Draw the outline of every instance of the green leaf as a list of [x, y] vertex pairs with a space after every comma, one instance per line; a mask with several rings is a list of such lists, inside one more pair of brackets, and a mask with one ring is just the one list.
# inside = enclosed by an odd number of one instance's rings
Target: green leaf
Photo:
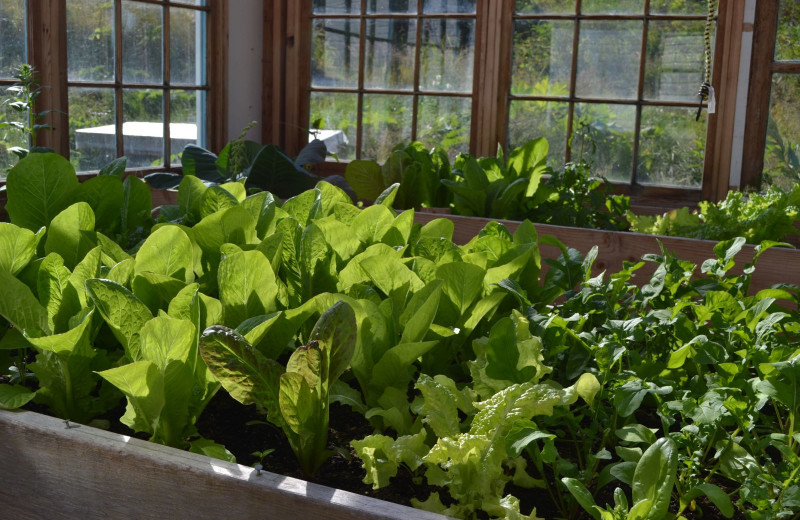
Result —
[[8, 272], [13, 275], [16, 275], [34, 259], [39, 242], [44, 235], [43, 229], [36, 233], [9, 223], [0, 222], [0, 268]]
[[143, 325], [153, 317], [147, 306], [143, 303], [126, 288], [110, 280], [98, 279], [90, 279], [85, 283], [88, 294], [116, 337], [123, 346], [129, 359], [133, 361], [140, 361], [140, 332]]
[[181, 213], [187, 216], [187, 223], [193, 223], [201, 220], [200, 211], [200, 206], [203, 195], [208, 188], [200, 178], [185, 173], [178, 188], [178, 204]]
[[442, 375], [438, 375], [434, 378], [421, 373], [414, 387], [422, 393], [423, 403], [419, 410], [419, 415], [423, 417], [423, 421], [429, 425], [437, 437], [457, 436], [460, 432], [461, 420], [459, 416], [459, 410], [465, 413], [475, 412], [470, 398], [458, 390], [454, 381]]
[[362, 200], [375, 201], [381, 196], [386, 187], [384, 181], [381, 167], [377, 162], [370, 160], [354, 160], [347, 164], [345, 172], [345, 177], [348, 183], [355, 192], [357, 197]]
[[681, 495], [680, 499], [681, 507], [685, 508], [691, 501], [700, 496], [706, 496], [720, 511], [725, 518], [731, 518], [734, 513], [734, 508], [729, 495], [716, 485], [708, 483], [702, 483], [690, 489]]
[[123, 193], [121, 231], [129, 235], [134, 233], [138, 230], [145, 231], [149, 231], [152, 220], [151, 213], [153, 208], [150, 189], [146, 183], [140, 179], [134, 176], [127, 176], [123, 183]]
[[509, 172], [513, 172], [512, 175], [529, 179], [525, 197], [531, 197], [537, 190], [542, 176], [546, 171], [546, 164], [549, 147], [547, 140], [541, 137], [525, 144], [513, 150], [509, 155], [507, 167]]
[[111, 176], [122, 180], [127, 164], [127, 157], [122, 156], [113, 160], [101, 168], [98, 173], [98, 176]]
[[32, 336], [38, 336], [51, 333], [53, 329], [53, 325], [47, 311], [39, 302], [27, 286], [5, 270], [0, 270], [0, 311], [0, 315], [16, 328]]
[[459, 317], [463, 316], [470, 306], [481, 293], [483, 289], [483, 282], [486, 272], [478, 266], [461, 262], [453, 262], [441, 265], [437, 268], [436, 275], [443, 280], [442, 291], [454, 307]]
[[209, 186], [203, 193], [197, 205], [197, 209], [200, 219], [204, 218], [217, 212], [233, 207], [237, 207], [239, 202], [236, 196], [220, 186]]
[[399, 343], [411, 343], [423, 341], [436, 315], [441, 294], [442, 280], [434, 280], [413, 295], [399, 319], [400, 324], [404, 329]]
[[47, 313], [54, 325], [54, 332], [60, 332], [67, 329], [67, 321], [81, 310], [82, 305], [75, 287], [69, 283], [71, 273], [63, 264], [63, 260], [58, 254], [52, 254], [45, 257], [40, 265], [37, 277], [37, 286], [40, 303], [47, 309]]
[[270, 420], [278, 425], [282, 424], [278, 407], [279, 377], [285, 371], [276, 361], [267, 358], [255, 349], [239, 334], [233, 330], [222, 326], [213, 326], [206, 329], [200, 337], [200, 354], [214, 375], [233, 398], [245, 405], [258, 404], [268, 410]]
[[241, 245], [256, 243], [257, 239], [255, 228], [256, 223], [247, 210], [237, 206], [209, 216], [205, 218], [192, 228], [192, 235], [202, 250], [205, 267], [215, 271], [220, 261], [220, 247], [226, 243]]
[[176, 361], [193, 364], [194, 360], [192, 356], [196, 356], [195, 339], [196, 328], [190, 320], [172, 318], [167, 316], [158, 316], [145, 323], [140, 332], [141, 342], [140, 350], [142, 358], [156, 364], [161, 370], [165, 370], [171, 361]]
[[194, 280], [193, 263], [193, 246], [191, 240], [180, 227], [167, 225], [159, 228], [150, 235], [142, 245], [136, 255], [135, 268], [135, 273], [150, 272], [173, 277], [186, 283], [190, 283]]
[[254, 158], [252, 163], [246, 171], [247, 180], [246, 187], [251, 188], [256, 187], [272, 193], [281, 198], [289, 198], [312, 188], [320, 179], [299, 166], [289, 157], [275, 145], [267, 145], [262, 148]]
[[66, 158], [54, 153], [30, 154], [20, 161], [9, 171], [6, 182], [8, 198], [6, 209], [12, 223], [21, 227], [34, 231], [49, 225], [53, 218], [75, 201], [75, 193], [80, 186], [73, 167]]
[[29, 389], [29, 388], [19, 385], [0, 384], [0, 409], [11, 410], [20, 408], [32, 400], [36, 396], [36, 392]]
[[133, 363], [99, 372], [98, 374], [121, 391], [127, 398], [126, 412], [120, 420], [135, 431], [154, 434], [158, 426], [161, 413], [166, 401], [164, 375], [154, 362], [142, 360]]
[[57, 253], [64, 259], [65, 266], [70, 269], [74, 269], [77, 264], [95, 244], [87, 241], [83, 231], [93, 232], [95, 225], [95, 216], [90, 206], [83, 201], [70, 206], [54, 217], [47, 232], [44, 249], [46, 254]]
[[264, 255], [257, 251], [242, 251], [226, 257], [220, 262], [218, 276], [220, 300], [223, 306], [226, 325], [233, 327], [237, 326], [246, 319], [255, 316], [267, 314], [277, 309], [276, 300], [278, 293], [278, 288], [275, 275], [269, 262]]
[[585, 486], [578, 480], [574, 478], [564, 477], [560, 480], [570, 493], [584, 510], [590, 514], [595, 520], [601, 520], [601, 516], [596, 506], [593, 496]]
[[222, 445], [216, 443], [210, 439], [200, 438], [190, 442], [189, 452], [196, 453], [221, 460], [235, 463], [236, 459], [234, 455]]
[[632, 495], [634, 507], [641, 501], [647, 500], [651, 502], [648, 512], [640, 517], [646, 520], [661, 520], [667, 512], [677, 472], [678, 460], [677, 446], [670, 438], [661, 438], [648, 448], [637, 463], [632, 482]]
[[87, 180], [81, 184], [77, 194], [77, 199], [90, 205], [94, 214], [96, 223], [96, 230], [101, 231], [109, 236], [113, 236], [120, 232], [120, 209], [123, 203], [123, 183], [121, 179], [115, 176], [109, 175], [102, 176], [98, 175]]

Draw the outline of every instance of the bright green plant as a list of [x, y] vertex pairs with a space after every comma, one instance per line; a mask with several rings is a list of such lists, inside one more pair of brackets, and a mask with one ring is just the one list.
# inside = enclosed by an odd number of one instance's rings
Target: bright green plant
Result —
[[255, 403], [267, 411], [267, 419], [284, 431], [303, 471], [308, 475], [313, 475], [330, 455], [326, 448], [331, 388], [349, 366], [356, 345], [356, 325], [354, 312], [347, 304], [340, 302], [323, 313], [312, 330], [308, 344], [298, 347], [289, 359], [285, 369], [256, 350], [240, 334], [219, 325], [206, 330], [201, 337], [201, 354], [211, 370], [234, 398], [245, 404]]

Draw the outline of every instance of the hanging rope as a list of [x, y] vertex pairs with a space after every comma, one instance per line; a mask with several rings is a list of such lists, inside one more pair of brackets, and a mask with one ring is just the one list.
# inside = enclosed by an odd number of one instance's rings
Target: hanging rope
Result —
[[706, 22], [704, 32], [704, 70], [703, 81], [700, 87], [699, 94], [700, 100], [696, 117], [696, 121], [699, 121], [703, 107], [703, 103], [709, 100], [709, 96], [713, 98], [713, 88], [711, 84], [712, 51], [711, 36], [716, 16], [717, 6], [718, 0], [707, 0], [707, 11]]

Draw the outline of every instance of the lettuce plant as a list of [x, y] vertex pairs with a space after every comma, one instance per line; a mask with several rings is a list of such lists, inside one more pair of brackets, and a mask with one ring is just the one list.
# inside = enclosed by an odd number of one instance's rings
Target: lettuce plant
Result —
[[267, 412], [267, 419], [284, 431], [304, 473], [312, 476], [330, 455], [326, 447], [327, 439], [331, 388], [348, 367], [356, 345], [356, 321], [353, 309], [344, 302], [339, 302], [322, 314], [311, 332], [308, 343], [297, 348], [290, 357], [285, 368], [257, 351], [237, 332], [223, 326], [215, 326], [205, 330], [200, 341], [201, 355], [212, 372], [233, 398], [244, 404], [257, 404]]

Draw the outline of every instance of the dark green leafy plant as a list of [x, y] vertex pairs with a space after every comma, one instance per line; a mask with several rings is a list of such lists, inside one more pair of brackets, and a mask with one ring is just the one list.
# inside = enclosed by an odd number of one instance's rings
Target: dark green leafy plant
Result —
[[[43, 118], [47, 113], [47, 111], [36, 112], [36, 101], [45, 87], [39, 85], [36, 79], [36, 70], [28, 64], [22, 64], [16, 70], [13, 76], [19, 82], [5, 89], [9, 96], [3, 101], [3, 105], [8, 107], [19, 115], [20, 119], [16, 121], [0, 121], [0, 129], [11, 127], [24, 134], [31, 150], [37, 150], [37, 136], [40, 130], [51, 128], [48, 124], [42, 123]], [[29, 149], [21, 147], [13, 147], [8, 150], [22, 159], [29, 153]]]

